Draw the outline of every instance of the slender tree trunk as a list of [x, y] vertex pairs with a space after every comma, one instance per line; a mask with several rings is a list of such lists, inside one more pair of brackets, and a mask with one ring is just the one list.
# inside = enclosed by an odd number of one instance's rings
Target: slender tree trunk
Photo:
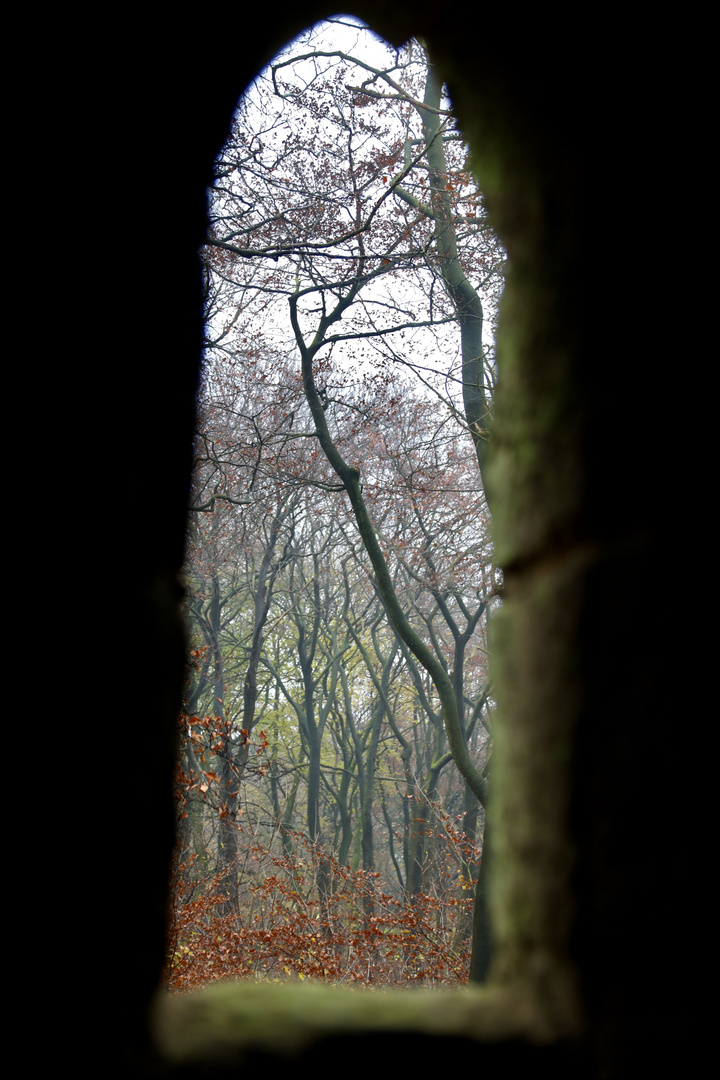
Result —
[[273, 562], [281, 527], [281, 505], [272, 523], [269, 539], [262, 558], [253, 593], [253, 633], [243, 689], [243, 719], [242, 726], [249, 736], [253, 731], [258, 692], [257, 677], [263, 642], [263, 632], [267, 619], [272, 598], [273, 587], [278, 568]]
[[238, 910], [237, 879], [237, 869], [238, 853], [236, 824], [238, 792], [237, 774], [234, 759], [234, 751], [229, 722], [225, 714], [224, 697], [224, 668], [220, 641], [222, 605], [219, 580], [213, 575], [212, 582], [212, 592], [209, 615], [209, 632], [214, 658], [214, 684], [213, 707], [219, 722], [219, 738], [221, 743], [219, 796], [221, 803], [221, 813], [218, 832], [218, 863], [223, 872], [222, 889], [225, 897], [221, 905], [222, 914], [236, 914]]
[[489, 973], [492, 956], [492, 942], [488, 903], [489, 859], [488, 829], [487, 821], [484, 829], [483, 846], [480, 867], [476, 884], [473, 914], [473, 929], [470, 971], [470, 983], [480, 984], [486, 981]]
[[[466, 784], [464, 793], [465, 801], [465, 809], [463, 817], [463, 837], [469, 847], [474, 846], [477, 836], [480, 805]], [[453, 948], [457, 951], [463, 948], [473, 932], [473, 915], [469, 911], [467, 915], [461, 906], [456, 925], [453, 942]], [[478, 873], [477, 863], [464, 857], [461, 862], [461, 871], [464, 883], [459, 886], [459, 900], [465, 899], [467, 895], [466, 891], [468, 881], [476, 884]]]

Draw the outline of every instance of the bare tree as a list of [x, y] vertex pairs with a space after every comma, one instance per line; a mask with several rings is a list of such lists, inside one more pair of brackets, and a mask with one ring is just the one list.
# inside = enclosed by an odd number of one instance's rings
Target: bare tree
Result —
[[[208, 498], [241, 502], [259, 482], [262, 471], [282, 484], [300, 482], [297, 460], [311, 464], [302, 481], [346, 493], [371, 567], [374, 586], [400, 643], [416, 687], [425, 693], [416, 663], [429, 675], [438, 697], [449, 751], [476, 803], [465, 806], [469, 831], [487, 794], [486, 770], [468, 741], [488, 696], [486, 687], [473, 701], [466, 716], [465, 651], [487, 609], [489, 579], [482, 569], [469, 604], [455, 572], [443, 564], [443, 530], [429, 518], [417, 476], [396, 464], [394, 480], [413, 528], [388, 539], [377, 495], [383, 483], [367, 469], [377, 456], [367, 449], [398, 412], [398, 369], [410, 369], [427, 392], [443, 402], [452, 439], [468, 439], [482, 471], [493, 380], [492, 348], [484, 339], [484, 297], [492, 310], [502, 282], [503, 254], [488, 224], [467, 164], [463, 139], [421, 44], [387, 51], [379, 64], [355, 52], [321, 48], [311, 36], [261, 77], [236, 118], [230, 139], [219, 159], [205, 259], [213, 307], [209, 319], [211, 352], [237, 366], [239, 356], [251, 358], [254, 372], [266, 371], [263, 351], [277, 358], [283, 381], [281, 414], [273, 418], [270, 455], [254, 406], [243, 420], [255, 431], [235, 495], [216, 484]], [[321, 836], [315, 716], [315, 659], [319, 597], [315, 596], [315, 622], [298, 624], [298, 656], [306, 687], [299, 718], [309, 747], [308, 828], [313, 840]], [[319, 715], [324, 725], [333, 705], [339, 671], [335, 660], [332, 688]], [[413, 588], [400, 594], [390, 559]], [[300, 384], [293, 375], [291, 357], [300, 354]], [[315, 447], [319, 446], [332, 472], [323, 471]], [[411, 533], [417, 558], [405, 551]], [[306, 406], [296, 403], [301, 384]], [[317, 594], [320, 568], [312, 576]]]

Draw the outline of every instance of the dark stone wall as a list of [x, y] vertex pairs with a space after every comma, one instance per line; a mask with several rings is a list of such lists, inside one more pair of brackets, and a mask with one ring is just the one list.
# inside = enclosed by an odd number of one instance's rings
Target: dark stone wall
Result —
[[[449, 82], [487, 198], [512, 260], [500, 347], [501, 376], [491, 470], [497, 551], [506, 573], [506, 607], [497, 629], [496, 677], [501, 704], [494, 802], [497, 958], [494, 986], [535, 1015], [569, 1071], [617, 1077], [673, 1058], [690, 1026], [686, 958], [692, 947], [668, 947], [669, 924], [691, 927], [693, 856], [687, 844], [691, 784], [678, 775], [672, 730], [677, 702], [668, 696], [668, 462], [657, 450], [667, 444], [667, 366], [674, 361], [663, 310], [658, 180], [667, 103], [642, 34], [618, 34], [608, 15], [588, 31], [547, 15], [529, 21], [477, 5], [356, 1], [348, 5], [389, 37], [425, 34]], [[267, 12], [268, 26], [239, 4], [188, 13], [122, 10], [111, 23], [83, 28], [83, 46], [67, 28], [42, 100], [58, 128], [46, 160], [64, 173], [55, 198], [59, 240], [43, 239], [57, 289], [64, 356], [56, 382], [65, 396], [46, 402], [64, 464], [37, 519], [72, 523], [57, 651], [49, 660], [53, 694], [72, 695], [83, 780], [66, 785], [56, 889], [68, 898], [58, 931], [63, 967], [84, 990], [63, 1023], [64, 1044], [74, 1059], [108, 1055], [126, 1074], [165, 1070], [148, 1052], [146, 1016], [162, 960], [166, 879], [172, 839], [171, 783], [175, 716], [182, 678], [183, 648], [176, 579], [182, 554], [201, 318], [198, 248], [204, 231], [205, 190], [235, 102], [248, 79], [288, 37], [327, 11], [320, 3], [280, 4]], [[526, 1073], [531, 1048], [511, 1050], [499, 1021], [496, 1038], [479, 1021], [491, 1075]], [[408, 1067], [420, 1068], [430, 1052], [409, 1035], [399, 1041]], [[457, 1066], [478, 1068], [478, 1044], [456, 1052]], [[365, 1036], [368, 1061], [381, 1047]]]

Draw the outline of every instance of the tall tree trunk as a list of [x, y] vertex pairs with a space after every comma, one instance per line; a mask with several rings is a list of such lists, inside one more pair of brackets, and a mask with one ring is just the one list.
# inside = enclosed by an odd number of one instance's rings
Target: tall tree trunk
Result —
[[221, 812], [218, 833], [218, 862], [223, 874], [221, 889], [224, 895], [220, 910], [226, 915], [237, 913], [238, 907], [237, 882], [237, 862], [238, 852], [236, 827], [238, 787], [230, 722], [225, 714], [224, 695], [224, 669], [221, 645], [221, 625], [222, 603], [219, 579], [213, 574], [212, 581], [212, 591], [207, 628], [214, 659], [214, 679], [213, 708], [218, 721], [218, 734], [222, 747], [219, 754], [220, 762], [219, 797], [221, 801]]
[[[475, 845], [477, 837], [480, 805], [470, 789], [465, 785], [464, 795], [465, 805], [462, 830], [464, 839], [469, 847]], [[453, 939], [453, 948], [457, 951], [463, 948], [473, 932], [473, 912], [466, 912], [462, 905], [459, 912]], [[471, 882], [476, 886], [479, 867], [474, 860], [464, 857], [461, 861], [461, 872], [463, 880], [458, 889], [458, 900], [462, 901], [467, 897], [467, 884]], [[482, 825], [480, 831], [482, 836]]]
[[452, 207], [448, 187], [448, 173], [439, 112], [442, 96], [442, 83], [429, 59], [424, 99], [424, 104], [430, 107], [422, 111], [423, 133], [426, 147], [438, 259], [438, 267], [444, 286], [454, 305], [461, 334], [462, 378], [463, 401], [466, 420], [474, 442], [481, 474], [484, 466], [489, 418], [484, 382], [483, 323], [483, 310], [479, 295], [465, 274], [458, 255], [456, 228], [452, 218]]
[[492, 952], [491, 926], [488, 907], [489, 856], [488, 827], [486, 821], [484, 830], [481, 860], [475, 891], [475, 899], [473, 911], [473, 928], [470, 970], [470, 983], [481, 984], [487, 980], [491, 964]]

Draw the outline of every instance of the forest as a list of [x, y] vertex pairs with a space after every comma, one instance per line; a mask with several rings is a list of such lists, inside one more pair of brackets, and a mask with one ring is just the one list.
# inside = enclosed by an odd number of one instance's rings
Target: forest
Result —
[[370, 986], [453, 985], [482, 980], [488, 964], [483, 837], [491, 759], [494, 700], [488, 669], [488, 618], [501, 601], [502, 581], [494, 561], [482, 475], [495, 380], [494, 329], [505, 273], [505, 255], [488, 222], [461, 132], [420, 40], [393, 50], [350, 19], [334, 19], [298, 38], [262, 73], [237, 109], [229, 138], [217, 160], [203, 261], [206, 341], [198, 413], [184, 583], [189, 652], [176, 779], [178, 833], [165, 981], [179, 993], [227, 976], [275, 981], [315, 979]]

